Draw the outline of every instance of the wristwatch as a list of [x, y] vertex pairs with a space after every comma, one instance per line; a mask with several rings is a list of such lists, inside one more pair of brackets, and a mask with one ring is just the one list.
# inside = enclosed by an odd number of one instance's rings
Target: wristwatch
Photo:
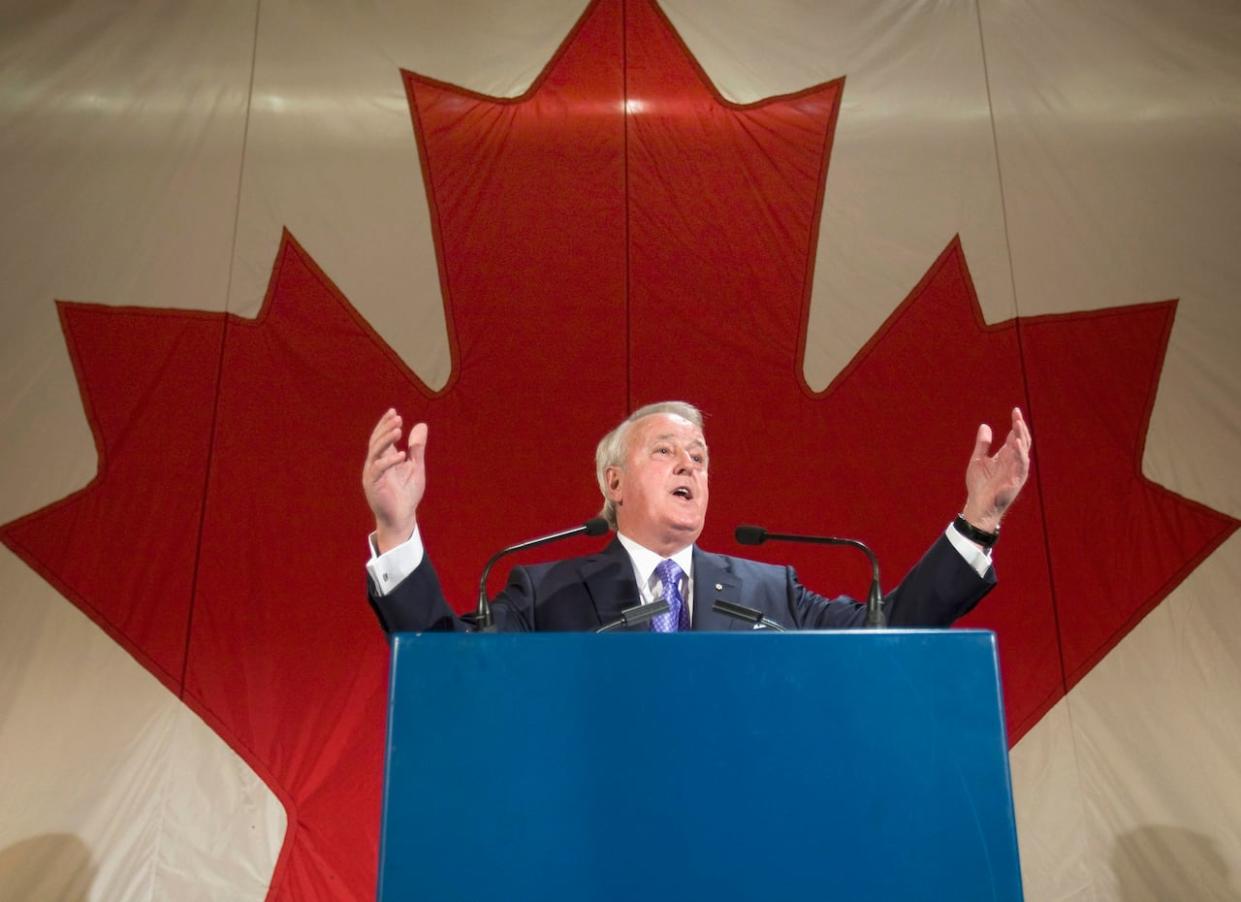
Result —
[[985, 548], [989, 549], [995, 544], [999, 537], [999, 528], [997, 524], [995, 532], [987, 532], [977, 528], [967, 521], [962, 515], [958, 515], [953, 522], [953, 527], [962, 535]]

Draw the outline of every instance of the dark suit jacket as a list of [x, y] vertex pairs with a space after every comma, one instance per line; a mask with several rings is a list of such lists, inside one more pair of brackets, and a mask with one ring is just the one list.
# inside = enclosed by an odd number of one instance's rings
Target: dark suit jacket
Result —
[[[495, 625], [502, 631], [591, 631], [618, 618], [621, 610], [639, 604], [639, 594], [630, 557], [616, 538], [597, 554], [512, 569], [506, 589], [492, 602]], [[792, 568], [710, 553], [695, 547], [693, 553], [694, 596], [692, 626], [694, 630], [750, 629], [749, 625], [713, 612], [712, 604], [718, 598], [760, 610], [769, 618], [789, 629], [845, 629], [864, 625], [865, 605], [846, 597], [828, 599], [801, 586]], [[995, 584], [994, 568], [981, 578], [942, 535], [884, 602], [890, 626], [947, 626], [973, 608]], [[385, 631], [463, 630], [468, 627], [447, 605], [431, 562], [425, 558], [419, 567], [385, 596], [378, 596], [371, 585], [369, 599]]]

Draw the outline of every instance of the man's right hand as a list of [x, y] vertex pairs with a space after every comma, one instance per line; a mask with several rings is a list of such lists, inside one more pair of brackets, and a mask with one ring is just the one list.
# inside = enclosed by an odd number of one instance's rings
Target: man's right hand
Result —
[[415, 424], [408, 433], [408, 452], [398, 448], [402, 433], [402, 419], [394, 409], [389, 409], [381, 418], [371, 434], [362, 476], [364, 493], [375, 518], [377, 548], [381, 554], [408, 540], [416, 525], [416, 512], [425, 490], [425, 451], [428, 431], [425, 423]]

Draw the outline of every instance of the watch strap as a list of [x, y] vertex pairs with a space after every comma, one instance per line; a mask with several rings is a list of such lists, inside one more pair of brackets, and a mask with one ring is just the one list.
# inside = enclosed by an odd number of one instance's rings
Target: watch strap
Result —
[[972, 525], [963, 516], [958, 515], [954, 520], [952, 525], [956, 531], [972, 541], [989, 549], [995, 544], [999, 537], [999, 526], [993, 533], [982, 530]]

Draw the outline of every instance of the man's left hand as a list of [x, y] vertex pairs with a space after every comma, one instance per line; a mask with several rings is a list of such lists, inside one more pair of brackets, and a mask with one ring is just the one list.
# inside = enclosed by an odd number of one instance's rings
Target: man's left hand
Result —
[[1011, 421], [1012, 425], [1004, 443], [993, 456], [989, 454], [992, 438], [991, 427], [984, 423], [979, 426], [973, 451], [966, 472], [967, 499], [962, 514], [970, 524], [983, 531], [993, 533], [997, 531], [1003, 514], [1016, 498], [1024, 485], [1029, 473], [1032, 437], [1019, 408], [1013, 408]]

